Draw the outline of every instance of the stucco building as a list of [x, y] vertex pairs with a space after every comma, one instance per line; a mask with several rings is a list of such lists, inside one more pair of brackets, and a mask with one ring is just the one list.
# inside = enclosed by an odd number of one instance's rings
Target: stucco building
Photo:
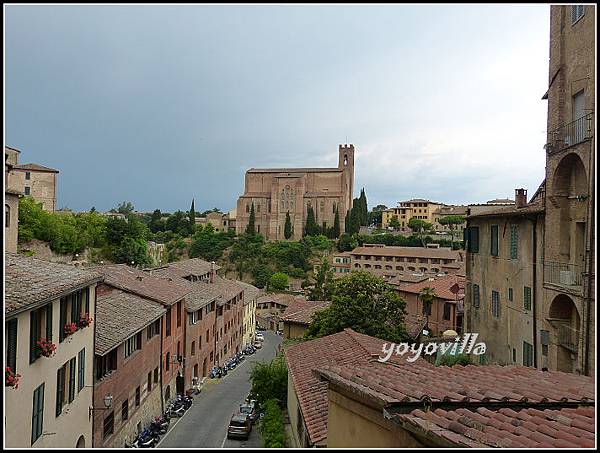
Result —
[[269, 240], [283, 240], [286, 215], [289, 211], [293, 230], [292, 240], [298, 240], [302, 237], [309, 207], [313, 207], [317, 225], [330, 227], [334, 224], [336, 209], [339, 213], [340, 230], [344, 232], [344, 223], [347, 211], [352, 207], [354, 176], [354, 160], [355, 152], [354, 145], [339, 145], [338, 156], [338, 166], [334, 168], [293, 168], [249, 169], [246, 173], [244, 194], [239, 197], [236, 209], [236, 230], [239, 235], [244, 232], [248, 224], [252, 205], [254, 205], [256, 231]]
[[[12, 372], [20, 375], [17, 388], [5, 385], [5, 447], [61, 448], [92, 447], [92, 421], [89, 408], [93, 406], [93, 378], [95, 295], [96, 284], [102, 279], [99, 274], [78, 269], [72, 266], [53, 263], [10, 253], [5, 253], [5, 353], [6, 365]], [[73, 330], [68, 335], [65, 328], [68, 324]], [[85, 321], [86, 315], [92, 318], [92, 324]], [[56, 350], [51, 351], [52, 344]]]
[[[495, 226], [488, 219], [481, 225], [480, 217], [474, 217], [468, 228], [471, 245], [467, 244], [467, 309], [472, 329], [493, 329], [502, 340], [495, 348], [493, 359], [500, 362], [515, 360], [537, 368], [595, 375], [595, 275], [594, 236], [595, 140], [594, 136], [595, 62], [595, 7], [590, 5], [557, 5], [550, 8], [550, 43], [549, 88], [543, 98], [548, 100], [548, 136], [546, 146], [546, 178], [529, 203], [524, 202], [525, 192], [518, 193], [516, 207], [504, 213], [496, 213]], [[487, 321], [477, 312], [510, 310], [510, 288], [514, 288], [513, 297], [519, 307], [518, 322], [511, 322], [509, 318]]]
[[5, 198], [4, 221], [4, 250], [8, 252], [16, 253], [18, 240], [18, 215], [19, 199], [23, 193], [17, 189], [13, 183], [12, 170], [15, 159], [5, 150], [5, 157], [4, 188]]
[[56, 187], [58, 170], [37, 164], [33, 163], [25, 164], [19, 164], [20, 152], [18, 149], [5, 146], [5, 158], [11, 166], [11, 183], [14, 189], [20, 191], [26, 196], [31, 196], [37, 202], [42, 204], [43, 209], [50, 212], [56, 211]]

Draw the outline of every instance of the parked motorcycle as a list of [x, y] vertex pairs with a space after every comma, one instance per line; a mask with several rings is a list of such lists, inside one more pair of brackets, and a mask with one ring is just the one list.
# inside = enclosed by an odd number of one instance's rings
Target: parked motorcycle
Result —
[[138, 435], [132, 445], [135, 448], [153, 448], [157, 443], [160, 436], [157, 437], [150, 428], [146, 428]]

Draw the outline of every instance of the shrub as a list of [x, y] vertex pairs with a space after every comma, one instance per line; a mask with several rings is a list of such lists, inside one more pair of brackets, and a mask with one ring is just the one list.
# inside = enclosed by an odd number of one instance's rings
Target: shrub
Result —
[[457, 364], [463, 365], [464, 366], [468, 365], [472, 363], [469, 356], [465, 354], [458, 354], [454, 355], [448, 354], [440, 355], [436, 361], [436, 366], [446, 366], [451, 367]]
[[282, 411], [276, 399], [269, 399], [264, 406], [264, 415], [260, 423], [260, 430], [263, 438], [264, 448], [283, 448], [286, 444], [286, 437]]
[[252, 387], [251, 390], [261, 408], [264, 408], [267, 401], [274, 400], [281, 406], [285, 405], [287, 400], [287, 393], [288, 371], [283, 356], [280, 355], [268, 363], [256, 363], [251, 372], [250, 378]]
[[270, 276], [268, 283], [268, 289], [272, 291], [284, 291], [288, 289], [289, 285], [289, 279], [287, 274], [278, 272]]

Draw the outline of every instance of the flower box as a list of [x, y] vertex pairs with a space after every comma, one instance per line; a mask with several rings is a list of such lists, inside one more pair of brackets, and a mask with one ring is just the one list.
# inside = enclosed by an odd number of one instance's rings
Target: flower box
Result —
[[50, 341], [44, 338], [41, 339], [36, 342], [37, 347], [37, 351], [39, 355], [46, 357], [50, 357], [55, 354], [56, 349], [56, 345]]
[[67, 323], [64, 327], [64, 332], [66, 336], [69, 336], [76, 332], [78, 329], [76, 324], [74, 323]]
[[82, 327], [87, 327], [92, 323], [93, 319], [94, 318], [90, 317], [89, 313], [87, 313], [81, 317], [79, 323], [81, 328]]
[[18, 388], [19, 378], [22, 376], [13, 372], [12, 371], [9, 367], [5, 367], [5, 386], [10, 387], [17, 389]]

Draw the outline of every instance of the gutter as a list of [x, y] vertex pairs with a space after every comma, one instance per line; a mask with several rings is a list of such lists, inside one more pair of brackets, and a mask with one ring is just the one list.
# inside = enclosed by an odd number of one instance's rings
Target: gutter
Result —
[[[594, 228], [588, 225], [589, 236], [587, 242], [588, 250], [587, 289], [587, 293], [585, 299], [587, 303], [586, 322], [584, 365], [584, 374], [588, 377], [590, 374], [589, 358], [590, 336], [590, 315], [592, 303], [591, 295], [592, 289], [592, 284], [591, 277], [593, 270], [593, 256]], [[590, 143], [590, 167], [591, 179], [590, 177], [591, 189], [593, 190], [595, 183], [594, 154], [594, 147], [591, 142], [595, 142], [595, 137]], [[588, 212], [587, 219], [594, 221], [595, 207], [591, 201], [592, 197], [590, 195], [590, 200], [588, 203]]]
[[535, 368], [538, 368], [538, 350], [537, 327], [536, 293], [537, 281], [537, 230], [537, 215], [532, 220], [533, 229], [532, 248], [533, 274], [532, 276], [533, 280], [532, 289], [532, 307], [533, 323], [532, 327], [533, 331], [533, 360]]

